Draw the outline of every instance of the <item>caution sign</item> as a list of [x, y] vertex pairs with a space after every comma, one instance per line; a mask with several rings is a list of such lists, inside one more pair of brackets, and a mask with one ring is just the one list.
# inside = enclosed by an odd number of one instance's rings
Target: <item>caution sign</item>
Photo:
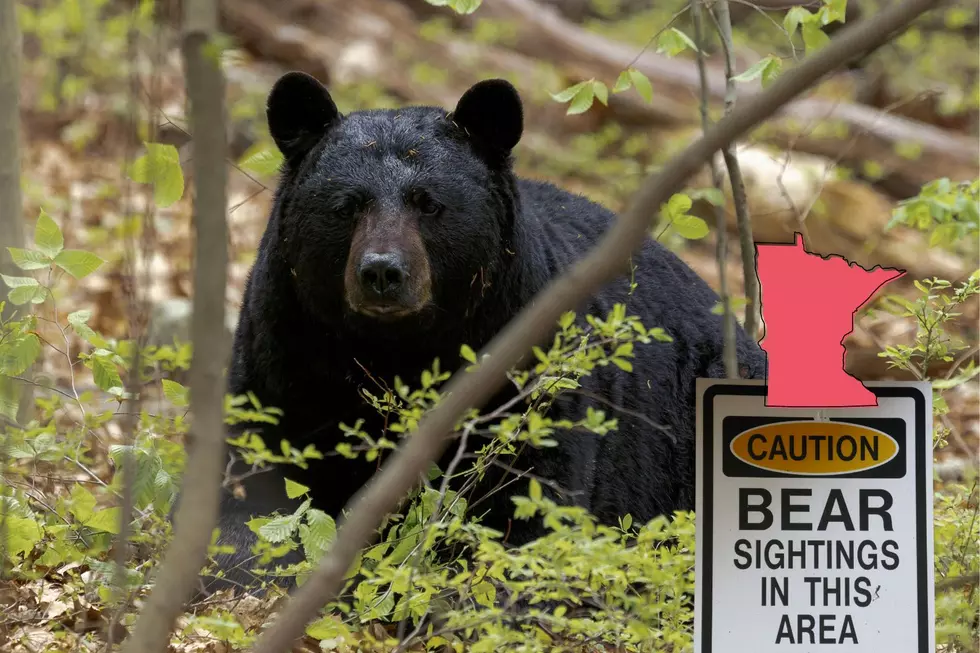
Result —
[[932, 395], [929, 383], [865, 383], [877, 398], [877, 407], [816, 409], [766, 407], [766, 386], [760, 381], [698, 380], [696, 465], [697, 557], [696, 564], [695, 653], [780, 653], [785, 651], [851, 653], [934, 653], [932, 491]]

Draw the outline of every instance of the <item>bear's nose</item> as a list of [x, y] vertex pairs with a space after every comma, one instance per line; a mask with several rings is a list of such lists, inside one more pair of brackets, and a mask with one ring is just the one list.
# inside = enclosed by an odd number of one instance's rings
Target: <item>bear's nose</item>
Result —
[[400, 254], [393, 252], [377, 253], [371, 252], [364, 255], [360, 263], [358, 275], [362, 288], [367, 295], [377, 298], [388, 298], [397, 293], [407, 276], [407, 271], [403, 259]]

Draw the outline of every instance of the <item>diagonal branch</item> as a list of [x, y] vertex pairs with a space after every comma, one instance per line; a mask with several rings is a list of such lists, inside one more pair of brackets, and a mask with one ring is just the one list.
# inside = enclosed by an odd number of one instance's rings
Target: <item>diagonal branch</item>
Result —
[[348, 504], [350, 511], [340, 528], [337, 538], [312, 576], [289, 601], [276, 623], [259, 638], [253, 653], [277, 653], [289, 649], [323, 605], [334, 598], [358, 551], [372, 540], [382, 519], [389, 514], [448, 444], [447, 435], [467, 409], [480, 408], [505, 381], [507, 371], [537, 343], [546, 338], [563, 312], [584, 302], [604, 284], [627, 272], [629, 255], [646, 241], [651, 218], [666, 200], [717, 151], [758, 124], [840, 65], [885, 43], [918, 16], [940, 4], [940, 0], [908, 0], [888, 6], [874, 18], [843, 29], [832, 43], [780, 78], [767, 89], [745, 101], [663, 168], [662, 172], [643, 186], [627, 211], [606, 234], [597, 246], [567, 273], [549, 284], [484, 350], [490, 355], [474, 370], [457, 372], [447, 387], [447, 396], [423, 418], [416, 433], [398, 450], [383, 470], [374, 476]]

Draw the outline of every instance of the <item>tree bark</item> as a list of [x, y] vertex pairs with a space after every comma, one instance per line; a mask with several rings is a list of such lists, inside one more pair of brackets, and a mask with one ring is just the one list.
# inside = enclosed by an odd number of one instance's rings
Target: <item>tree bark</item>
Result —
[[[20, 130], [19, 99], [21, 40], [16, 17], [16, 2], [6, 1], [0, 3], [0, 248], [0, 273], [15, 276], [23, 276], [13, 262], [6, 247], [24, 247], [24, 234], [20, 180], [19, 134]], [[2, 317], [7, 319], [16, 307], [8, 304], [5, 308]]]
[[193, 145], [195, 254], [193, 314], [191, 328], [194, 351], [190, 375], [190, 406], [193, 417], [192, 438], [175, 525], [175, 535], [156, 578], [156, 585], [142, 610], [134, 632], [124, 647], [124, 653], [161, 653], [167, 649], [172, 626], [194, 588], [203, 565], [218, 511], [224, 433], [223, 406], [224, 388], [222, 369], [226, 359], [224, 340], [225, 293], [227, 278], [226, 169], [225, 157], [227, 144], [224, 109], [224, 86], [219, 51], [212, 39], [217, 35], [218, 9], [216, 0], [187, 0], [184, 4], [184, 32], [182, 44]]
[[447, 436], [467, 409], [480, 408], [506, 380], [506, 372], [536, 344], [546, 338], [563, 312], [582, 303], [606, 283], [627, 272], [629, 256], [647, 239], [651, 217], [713, 154], [762, 121], [832, 71], [858, 55], [879, 47], [921, 14], [939, 4], [939, 0], [908, 0], [885, 8], [871, 21], [843, 29], [834, 41], [761, 92], [749, 98], [674, 159], [639, 191], [628, 209], [591, 252], [563, 276], [550, 283], [483, 351], [488, 355], [475, 370], [456, 372], [447, 387], [445, 398], [423, 418], [416, 433], [403, 444], [389, 462], [350, 502], [348, 517], [342, 521], [336, 540], [308, 581], [296, 592], [272, 627], [261, 636], [253, 650], [257, 653], [282, 653], [303, 633], [305, 626], [337, 592], [358, 551], [372, 540], [383, 518], [392, 511], [447, 445]]
[[[753, 340], [759, 340], [759, 326], [761, 315], [759, 308], [760, 292], [755, 260], [755, 251], [751, 218], [749, 213], [744, 181], [736, 154], [734, 144], [730, 144], [723, 149], [723, 156], [728, 173], [736, 216], [741, 258], [742, 262], [745, 296], [748, 301], [745, 311], [744, 329]], [[730, 113], [734, 108], [737, 98], [734, 44], [732, 33], [732, 26], [728, 0], [720, 0], [709, 10], [715, 21], [725, 58], [726, 91], [725, 96], [725, 114]]]
[[[0, 273], [12, 276], [23, 276], [23, 272], [12, 261], [6, 247], [24, 247], [25, 241], [22, 198], [20, 184], [20, 164], [19, 137], [21, 129], [19, 107], [20, 81], [21, 37], [17, 24], [16, 3], [3, 1], [0, 5]], [[20, 390], [20, 400], [17, 418], [19, 423], [23, 425], [30, 421], [34, 413], [33, 384], [12, 380], [13, 385]], [[18, 307], [6, 302], [0, 318], [6, 320], [16, 311], [20, 314], [30, 310], [30, 306]], [[28, 380], [32, 377], [30, 368], [21, 375]]]
[[[738, 363], [736, 351], [736, 320], [732, 307], [727, 273], [728, 241], [725, 207], [712, 205], [716, 228], [716, 257], [718, 268], [718, 282], [720, 299], [723, 310], [723, 360], [726, 376], [731, 379], [738, 378]], [[696, 59], [701, 82], [701, 100], [699, 105], [703, 133], [708, 133], [711, 123], [709, 112], [709, 95], [705, 52], [708, 40], [704, 27], [702, 0], [690, 0], [690, 8], [697, 49]], [[708, 163], [710, 168], [712, 185], [720, 192], [724, 192], [722, 175], [716, 156], [711, 156]], [[732, 183], [733, 192], [736, 186]]]

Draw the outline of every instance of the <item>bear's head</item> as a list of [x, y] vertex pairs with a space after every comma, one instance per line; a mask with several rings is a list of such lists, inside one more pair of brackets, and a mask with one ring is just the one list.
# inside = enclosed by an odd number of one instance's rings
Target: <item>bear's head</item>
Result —
[[290, 72], [279, 79], [268, 96], [267, 115], [270, 133], [285, 159], [276, 201], [275, 227], [277, 246], [290, 269], [299, 298], [312, 314], [327, 322], [342, 320], [359, 328], [432, 324], [442, 316], [459, 317], [480, 294], [503, 264], [514, 226], [517, 199], [510, 155], [524, 128], [521, 100], [512, 85], [500, 79], [479, 82], [462, 95], [452, 113], [435, 107], [358, 111], [342, 116], [325, 86], [305, 73]]

